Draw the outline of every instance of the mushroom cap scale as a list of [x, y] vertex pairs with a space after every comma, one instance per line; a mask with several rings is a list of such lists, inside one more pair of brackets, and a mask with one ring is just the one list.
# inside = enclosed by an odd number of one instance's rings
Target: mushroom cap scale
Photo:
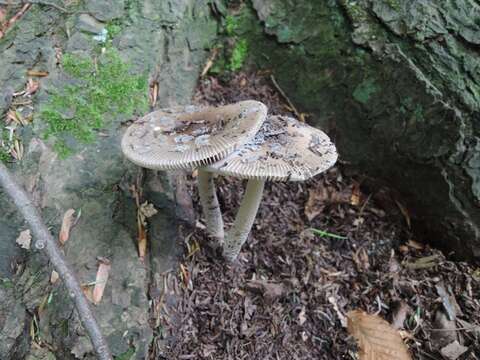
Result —
[[289, 117], [279, 116], [269, 116], [253, 140], [223, 159], [206, 167], [206, 171], [247, 179], [257, 179], [275, 181], [304, 181], [326, 170], [335, 164], [338, 156], [334, 145], [326, 134], [315, 128]]
[[138, 165], [146, 168], [158, 170], [189, 169], [209, 164], [218, 161], [237, 149], [253, 138], [266, 118], [267, 110], [266, 106], [260, 102], [250, 100], [219, 107], [201, 107], [191, 106], [177, 107], [159, 110], [148, 114], [131, 125], [123, 136], [121, 145], [123, 153], [129, 160]]

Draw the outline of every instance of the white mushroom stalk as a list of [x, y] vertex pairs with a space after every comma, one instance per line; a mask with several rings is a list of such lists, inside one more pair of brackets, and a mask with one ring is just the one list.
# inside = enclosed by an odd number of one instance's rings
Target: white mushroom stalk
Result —
[[264, 180], [250, 179], [247, 184], [245, 193], [236, 217], [234, 224], [227, 234], [223, 251], [223, 255], [225, 259], [231, 262], [235, 260], [240, 252], [241, 248], [246, 241], [253, 225], [262, 198], [265, 182]]
[[315, 128], [288, 117], [276, 116], [269, 116], [261, 129], [252, 141], [220, 161], [205, 167], [206, 171], [249, 180], [245, 193], [233, 226], [225, 236], [223, 256], [231, 262], [236, 259], [252, 228], [262, 196], [265, 181], [304, 181], [330, 168], [337, 161], [337, 155], [335, 147], [326, 134]]
[[199, 169], [198, 172], [198, 185], [200, 200], [205, 219], [206, 226], [208, 234], [214, 239], [217, 245], [223, 245], [224, 239], [224, 225], [221, 211], [216, 192], [215, 184], [212, 173]]
[[267, 107], [259, 101], [248, 100], [225, 106], [204, 108], [192, 106], [177, 107], [159, 110], [148, 114], [132, 124], [126, 131], [121, 143], [122, 151], [126, 158], [138, 165], [145, 168], [156, 170], [196, 169], [200, 167], [198, 181], [199, 191], [208, 233], [215, 239], [218, 245], [223, 244], [224, 234], [224, 225], [212, 175], [202, 170], [202, 167], [220, 160], [253, 139], [261, 127], [267, 116]]

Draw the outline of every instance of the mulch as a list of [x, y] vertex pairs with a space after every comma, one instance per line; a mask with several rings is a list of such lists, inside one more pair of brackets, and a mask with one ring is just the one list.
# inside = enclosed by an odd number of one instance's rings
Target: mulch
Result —
[[[194, 178], [188, 178], [188, 186], [198, 221], [196, 227], [182, 225], [180, 231], [185, 250], [177, 268], [165, 276], [165, 292], [158, 321], [157, 346], [154, 352], [158, 359], [358, 359], [356, 344], [345, 328], [345, 316], [348, 311], [358, 309], [383, 317], [400, 331], [414, 359], [450, 359], [441, 355], [441, 350], [456, 341], [469, 349], [457, 359], [480, 359], [480, 271], [465, 263], [450, 261], [439, 251], [416, 241], [408, 227], [409, 215], [396, 194], [386, 188], [373, 192], [363, 184], [364, 176], [346, 173], [340, 165], [305, 183], [268, 183], [252, 233], [235, 264], [226, 264], [208, 239], [201, 221], [201, 212]], [[195, 98], [196, 103], [219, 105], [246, 99], [256, 99], [266, 103], [271, 113], [288, 114], [292, 111], [267, 76], [256, 73], [240, 73], [228, 79], [205, 78], [200, 82]], [[244, 182], [229, 178], [217, 178], [218, 193], [227, 227], [232, 224], [245, 187]], [[321, 230], [320, 235], [312, 232], [311, 228]]]

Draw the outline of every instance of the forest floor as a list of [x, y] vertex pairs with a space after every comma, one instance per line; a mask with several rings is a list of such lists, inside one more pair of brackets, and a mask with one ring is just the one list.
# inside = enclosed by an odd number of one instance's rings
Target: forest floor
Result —
[[[414, 359], [480, 359], [480, 270], [461, 262], [450, 261], [440, 252], [416, 241], [409, 229], [410, 217], [397, 194], [386, 187], [370, 187], [368, 178], [347, 172], [341, 164], [305, 183], [271, 183], [267, 184], [254, 228], [235, 265], [225, 264], [211, 245], [200, 221], [194, 229], [184, 226], [180, 230], [185, 250], [177, 271], [165, 275], [165, 292], [158, 321], [163, 329], [152, 355], [158, 359], [358, 359], [356, 343], [345, 328], [345, 316], [348, 311], [356, 309], [381, 316], [399, 330]], [[289, 114], [293, 110], [285, 105], [286, 101], [268, 76], [251, 73], [241, 73], [226, 81], [210, 77], [201, 81], [195, 97], [197, 103], [216, 105], [247, 99], [262, 100], [270, 108], [270, 113]], [[226, 225], [231, 225], [243, 192], [245, 183], [229, 178], [217, 178], [218, 191]], [[197, 219], [202, 218], [194, 178], [190, 178], [188, 184]], [[312, 233], [311, 228], [321, 230], [321, 235]]]

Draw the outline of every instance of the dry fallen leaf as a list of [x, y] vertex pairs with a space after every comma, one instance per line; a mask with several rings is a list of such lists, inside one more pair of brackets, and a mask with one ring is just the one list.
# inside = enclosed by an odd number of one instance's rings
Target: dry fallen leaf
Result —
[[150, 85], [149, 100], [151, 107], [155, 107], [155, 106], [157, 102], [159, 85], [157, 81], [155, 81]]
[[271, 302], [286, 295], [287, 290], [283, 284], [270, 282], [268, 280], [264, 280], [258, 279], [260, 280], [252, 280], [247, 283], [246, 287], [248, 290], [262, 294], [266, 299]]
[[103, 296], [106, 285], [111, 267], [111, 264], [109, 260], [104, 258], [99, 258], [99, 266], [97, 271], [94, 289], [93, 288], [92, 300], [94, 304], [99, 304]]
[[74, 221], [73, 214], [74, 216], [75, 210], [73, 209], [68, 209], [65, 213], [63, 217], [61, 228], [59, 235], [59, 243], [63, 245], [69, 238], [70, 231]]
[[447, 359], [451, 360], [455, 360], [457, 359], [468, 350], [468, 347], [466, 347], [462, 345], [456, 340], [455, 341], [444, 347], [440, 350], [440, 353]]
[[29, 229], [22, 231], [16, 240], [16, 243], [22, 247], [24, 249], [29, 250], [31, 245], [31, 241], [32, 237]]
[[144, 261], [146, 255], [147, 245], [147, 235], [144, 223], [146, 222], [142, 221], [142, 216], [140, 215], [140, 211], [138, 211], [137, 214], [137, 227], [138, 237], [137, 241], [138, 245], [138, 250], [139, 256], [142, 262]]
[[28, 76], [39, 77], [45, 77], [49, 75], [49, 73], [50, 72], [46, 71], [28, 70], [27, 73]]
[[362, 247], [352, 255], [352, 257], [359, 272], [364, 272], [369, 270], [370, 266], [369, 257], [367, 251]]
[[348, 332], [356, 339], [359, 349], [360, 360], [411, 360], [410, 355], [400, 335], [388, 322], [376, 315], [370, 315], [362, 311], [354, 310], [347, 313], [348, 325]]
[[392, 327], [397, 330], [402, 329], [404, 325], [403, 325], [406, 318], [408, 314], [412, 312], [411, 308], [409, 306], [406, 302], [402, 301], [398, 304], [398, 305], [394, 311], [393, 316], [392, 323]]
[[51, 284], [55, 284], [58, 280], [59, 279], [59, 275], [54, 269], [51, 274], [50, 281]]
[[31, 78], [29, 78], [27, 82], [25, 94], [26, 93], [27, 95], [31, 95], [35, 93], [39, 88], [40, 83], [37, 81], [35, 81]]
[[352, 188], [347, 188], [343, 191], [339, 191], [332, 187], [321, 186], [309, 190], [309, 196], [305, 206], [304, 212], [310, 222], [312, 220], [321, 213], [326, 205], [335, 204], [351, 204], [352, 198]]
[[146, 228], [147, 224], [146, 219], [155, 215], [158, 211], [154, 207], [154, 205], [146, 201], [138, 207], [137, 216], [138, 240], [138, 250], [140, 259], [143, 261], [146, 255], [147, 245], [147, 232]]

